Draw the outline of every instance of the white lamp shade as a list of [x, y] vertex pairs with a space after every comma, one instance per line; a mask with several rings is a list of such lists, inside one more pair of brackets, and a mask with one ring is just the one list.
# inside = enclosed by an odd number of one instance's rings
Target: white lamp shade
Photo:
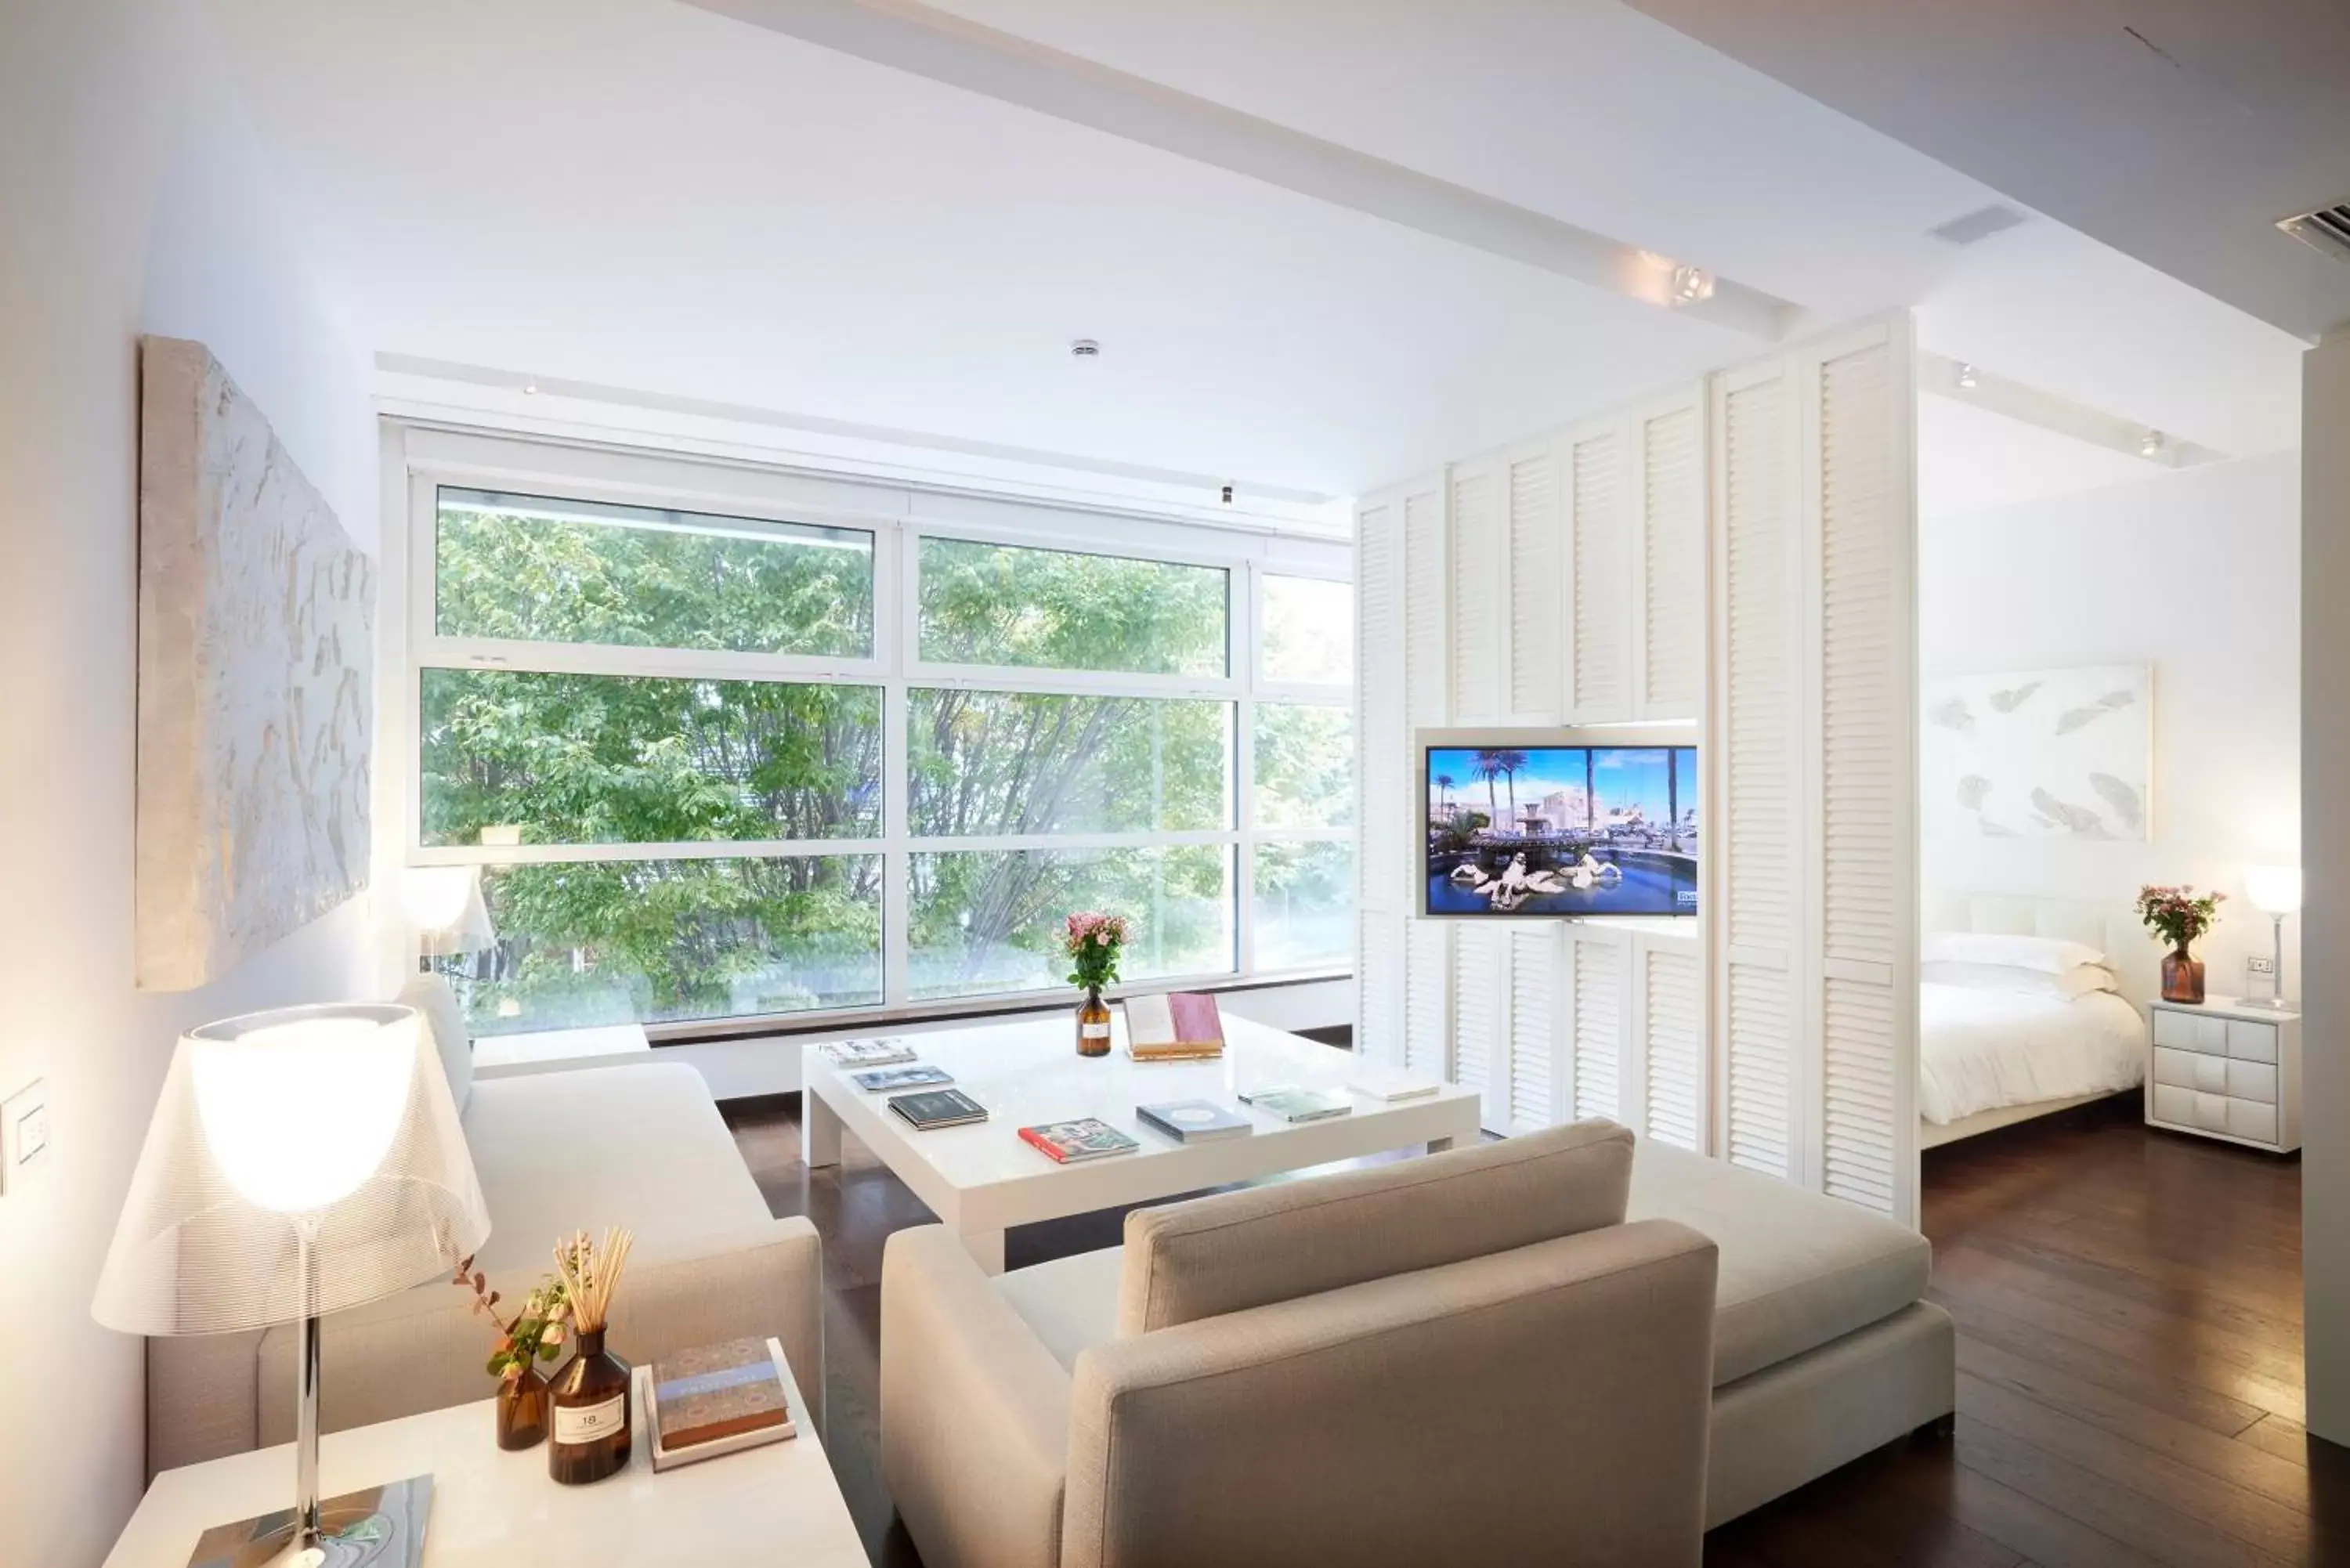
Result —
[[402, 903], [411, 925], [427, 943], [430, 951], [439, 954], [474, 953], [494, 946], [495, 936], [483, 895], [479, 867], [462, 866], [411, 867], [406, 873], [401, 885]]
[[[486, 1240], [490, 1222], [448, 1084], [416, 1012], [390, 1004], [337, 1004], [254, 1014], [191, 1031], [176, 1048], [100, 1278], [92, 1311], [106, 1326], [148, 1335], [244, 1331], [356, 1305], [438, 1277]], [[299, 1262], [303, 1232], [311, 1235], [316, 1294], [307, 1293]]]
[[2303, 874], [2299, 867], [2251, 866], [2245, 869], [2245, 887], [2248, 898], [2258, 909], [2273, 916], [2296, 913], [2302, 907], [2303, 896]]

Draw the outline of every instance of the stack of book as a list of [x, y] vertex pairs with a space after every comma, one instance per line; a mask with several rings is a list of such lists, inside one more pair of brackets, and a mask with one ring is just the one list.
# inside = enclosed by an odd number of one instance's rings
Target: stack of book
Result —
[[1222, 1054], [1224, 1043], [1215, 997], [1210, 993], [1158, 993], [1128, 997], [1125, 1002], [1128, 1054], [1136, 1061], [1178, 1061], [1215, 1059]]
[[897, 1096], [886, 1101], [889, 1110], [919, 1132], [985, 1121], [989, 1115], [986, 1107], [958, 1088], [944, 1088]]
[[775, 1339], [744, 1338], [659, 1358], [639, 1373], [639, 1388], [650, 1437], [653, 1469], [658, 1471], [789, 1438], [796, 1434], [784, 1382], [782, 1349]]
[[852, 1069], [869, 1069], [913, 1062], [918, 1055], [911, 1044], [901, 1036], [828, 1044], [818, 1048], [826, 1060], [835, 1066]]

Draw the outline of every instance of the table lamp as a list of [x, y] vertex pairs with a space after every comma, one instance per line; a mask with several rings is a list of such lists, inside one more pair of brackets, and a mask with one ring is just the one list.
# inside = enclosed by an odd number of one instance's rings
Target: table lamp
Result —
[[2246, 893], [2250, 902], [2272, 917], [2274, 932], [2274, 997], [2250, 1004], [2281, 1010], [2285, 1007], [2282, 963], [2282, 925], [2285, 917], [2300, 910], [2303, 897], [2303, 877], [2299, 867], [2251, 866], [2245, 869]]
[[418, 1563], [432, 1490], [430, 1476], [409, 1478], [321, 1502], [317, 1490], [322, 1316], [445, 1276], [453, 1260], [475, 1252], [491, 1226], [450, 1088], [414, 1011], [384, 1003], [290, 1007], [194, 1028], [178, 1041], [101, 1274], [92, 1312], [101, 1324], [127, 1333], [155, 1335], [231, 1333], [298, 1321], [296, 1508], [208, 1531], [190, 1561], [329, 1568]]
[[428, 971], [434, 957], [479, 952], [495, 945], [495, 936], [482, 892], [479, 868], [470, 866], [411, 867], [401, 886], [405, 911], [420, 943], [419, 968]]

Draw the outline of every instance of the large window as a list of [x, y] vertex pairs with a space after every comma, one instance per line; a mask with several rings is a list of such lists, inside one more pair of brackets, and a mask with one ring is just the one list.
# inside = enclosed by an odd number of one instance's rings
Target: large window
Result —
[[409, 613], [411, 859], [480, 866], [493, 939], [484, 950], [441, 959], [483, 1033], [639, 1019], [651, 1025], [900, 1007], [1059, 989], [1066, 967], [1053, 949], [1060, 917], [1076, 908], [1117, 909], [1136, 924], [1128, 979], [1191, 981], [1344, 967], [1352, 948], [1351, 589], [1334, 547], [1317, 576], [1261, 568], [1246, 535], [1185, 530], [1087, 518], [1058, 544], [899, 522], [888, 506], [829, 505], [821, 517], [629, 505], [568, 481], [521, 494], [419, 472]]

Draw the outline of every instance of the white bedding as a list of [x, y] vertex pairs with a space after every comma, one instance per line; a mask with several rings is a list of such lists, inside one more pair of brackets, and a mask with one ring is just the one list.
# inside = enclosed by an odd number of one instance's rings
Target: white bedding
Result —
[[1939, 1126], [1985, 1111], [2041, 1101], [2125, 1090], [2143, 1082], [2146, 1028], [2135, 1008], [2114, 993], [2100, 991], [2068, 1001], [1928, 982], [1920, 985], [1920, 1066], [1917, 1100], [1922, 1119]]

